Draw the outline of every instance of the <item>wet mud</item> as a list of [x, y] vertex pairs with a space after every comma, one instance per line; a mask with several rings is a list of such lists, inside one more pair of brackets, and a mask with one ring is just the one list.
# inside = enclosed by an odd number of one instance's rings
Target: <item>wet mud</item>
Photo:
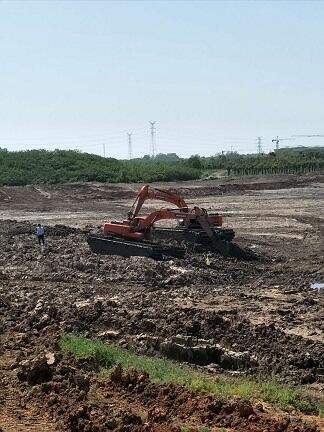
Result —
[[99, 228], [89, 220], [81, 225], [50, 222], [46, 224], [46, 246], [42, 249], [35, 238], [35, 221], [3, 219], [0, 224], [0, 425], [5, 432], [18, 431], [181, 431], [181, 424], [187, 424], [192, 432], [197, 432], [203, 425], [216, 432], [221, 427], [235, 431], [319, 431], [321, 426], [309, 423], [308, 427], [298, 414], [285, 414], [267, 407], [235, 400], [231, 403], [179, 387], [153, 385], [147, 376], [137, 371], [126, 372], [118, 369], [109, 377], [99, 378], [97, 365], [91, 361], [83, 363], [62, 355], [57, 344], [64, 333], [75, 333], [113, 343], [141, 354], [166, 357], [215, 374], [273, 377], [279, 381], [301, 385], [320, 399], [324, 384], [324, 291], [311, 288], [311, 283], [324, 280], [323, 233], [321, 222], [316, 216], [307, 215], [299, 225], [287, 223], [281, 230], [286, 236], [284, 243], [273, 228], [273, 236], [253, 235], [242, 229], [237, 236], [239, 247], [252, 249], [259, 259], [251, 261], [232, 258], [225, 259], [217, 254], [210, 254], [207, 266], [205, 253], [189, 250], [185, 257], [161, 262], [139, 257], [125, 258], [95, 255], [90, 251], [86, 239], [88, 233]]

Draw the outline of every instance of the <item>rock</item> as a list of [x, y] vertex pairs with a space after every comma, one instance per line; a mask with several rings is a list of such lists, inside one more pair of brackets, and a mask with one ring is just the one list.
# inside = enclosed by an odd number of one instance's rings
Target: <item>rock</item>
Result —
[[240, 417], [247, 418], [251, 415], [254, 414], [254, 411], [252, 406], [250, 402], [246, 401], [239, 401], [238, 403], [237, 401], [236, 409], [238, 412]]
[[52, 370], [48, 364], [45, 355], [44, 357], [36, 358], [32, 360], [27, 360], [20, 363], [20, 369], [17, 374], [18, 379], [21, 381], [27, 381], [28, 384], [33, 385], [40, 384], [51, 380], [53, 375]]
[[83, 301], [78, 301], [74, 303], [77, 308], [79, 309], [87, 307], [90, 305], [91, 305], [91, 300], [85, 300]]
[[255, 405], [255, 409], [261, 412], [265, 412], [264, 407], [262, 403], [258, 403]]
[[119, 337], [120, 333], [119, 331], [113, 330], [106, 330], [108, 331], [104, 331], [98, 334], [98, 338], [107, 339], [117, 339]]
[[143, 423], [143, 422], [140, 416], [134, 413], [133, 413], [126, 412], [122, 414], [122, 420], [125, 425], [142, 425]]
[[167, 418], [167, 413], [162, 409], [158, 407], [154, 407], [148, 411], [148, 419], [152, 422], [162, 422], [166, 420]]
[[47, 363], [49, 366], [55, 364], [56, 361], [55, 354], [51, 352], [49, 352], [45, 355]]
[[123, 370], [121, 365], [119, 363], [112, 371], [110, 375], [111, 380], [114, 382], [120, 382], [122, 380]]
[[308, 384], [312, 383], [316, 381], [316, 377], [312, 373], [311, 371], [306, 371], [301, 374], [300, 381], [301, 384]]
[[35, 312], [37, 312], [43, 309], [43, 302], [40, 300], [39, 300], [36, 305], [34, 309]]
[[81, 390], [85, 391], [87, 394], [90, 388], [90, 379], [86, 376], [79, 374], [75, 374], [77, 375], [73, 375], [73, 381], [76, 386], [77, 387]]
[[212, 402], [208, 405], [208, 410], [214, 414], [212, 415], [219, 414], [221, 412], [223, 405], [222, 401], [216, 400]]
[[106, 420], [105, 425], [108, 429], [109, 430], [115, 430], [117, 428], [118, 424], [117, 420], [113, 418], [111, 419]]

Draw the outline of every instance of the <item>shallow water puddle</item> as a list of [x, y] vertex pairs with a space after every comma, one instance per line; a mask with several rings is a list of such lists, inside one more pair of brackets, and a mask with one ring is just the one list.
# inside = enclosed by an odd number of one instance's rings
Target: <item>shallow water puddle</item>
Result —
[[324, 282], [314, 282], [316, 283], [311, 283], [310, 286], [311, 288], [319, 290], [324, 289]]

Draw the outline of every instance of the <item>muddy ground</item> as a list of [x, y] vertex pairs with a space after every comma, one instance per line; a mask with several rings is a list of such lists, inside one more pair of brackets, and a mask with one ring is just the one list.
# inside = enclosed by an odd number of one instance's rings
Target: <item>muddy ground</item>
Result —
[[[237, 244], [252, 250], [258, 258], [253, 261], [228, 260], [212, 253], [208, 267], [204, 255], [193, 251], [183, 259], [162, 262], [136, 257], [128, 259], [112, 256], [98, 256], [91, 253], [86, 242], [87, 233], [98, 228], [103, 220], [125, 216], [139, 185], [107, 185], [97, 184], [0, 188], [0, 367], [0, 427], [5, 431], [180, 431], [180, 424], [191, 424], [193, 432], [204, 425], [213, 431], [222, 426], [234, 431], [320, 431], [320, 420], [307, 419], [314, 426], [304, 426], [301, 416], [281, 413], [272, 407], [253, 406], [237, 401], [229, 404], [179, 388], [153, 385], [145, 375], [118, 371], [109, 379], [98, 378], [95, 365], [81, 363], [61, 355], [57, 344], [62, 334], [75, 333], [110, 341], [137, 352], [186, 362], [215, 374], [273, 376], [280, 381], [300, 385], [315, 398], [322, 398], [324, 385], [324, 290], [314, 289], [310, 284], [324, 282], [324, 176], [308, 176], [164, 184], [159, 187], [178, 189], [190, 205], [198, 205], [225, 215], [225, 226], [235, 228]], [[38, 220], [46, 225], [47, 241], [44, 250], [39, 247], [34, 237], [35, 224]], [[43, 359], [47, 353], [54, 353], [54, 360]], [[158, 204], [152, 201], [146, 208], [155, 208]]]

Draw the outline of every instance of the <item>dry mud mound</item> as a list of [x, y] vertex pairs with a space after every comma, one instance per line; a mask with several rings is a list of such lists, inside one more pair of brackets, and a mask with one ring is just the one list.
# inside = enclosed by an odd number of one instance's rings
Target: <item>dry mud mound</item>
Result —
[[[19, 222], [15, 220], [6, 220], [0, 222], [0, 234], [6, 237], [22, 235], [23, 234], [27, 234], [31, 235], [36, 233], [36, 225], [29, 222]], [[60, 224], [57, 224], [53, 226], [44, 226], [47, 235], [56, 237], [65, 237], [71, 234], [82, 233], [87, 231], [82, 230], [72, 227]]]
[[[276, 431], [307, 432], [320, 431], [316, 426], [306, 425], [296, 417], [278, 413], [269, 413], [260, 402], [254, 406], [249, 402], [238, 399], [229, 402], [173, 385], [158, 385], [151, 383], [147, 374], [132, 370], [124, 372], [119, 365], [112, 371], [109, 378], [98, 378], [96, 363], [90, 359], [78, 361], [74, 359], [52, 353], [46, 357], [40, 357], [17, 364], [17, 374], [22, 393], [25, 397], [43, 401], [44, 408], [53, 419], [59, 430], [75, 432], [120, 431], [136, 431], [140, 432], [157, 431], [181, 431], [181, 423], [201, 425], [190, 427], [189, 431], [198, 432], [203, 424], [207, 428], [225, 427], [238, 432]], [[34, 380], [37, 374], [38, 380]]]

